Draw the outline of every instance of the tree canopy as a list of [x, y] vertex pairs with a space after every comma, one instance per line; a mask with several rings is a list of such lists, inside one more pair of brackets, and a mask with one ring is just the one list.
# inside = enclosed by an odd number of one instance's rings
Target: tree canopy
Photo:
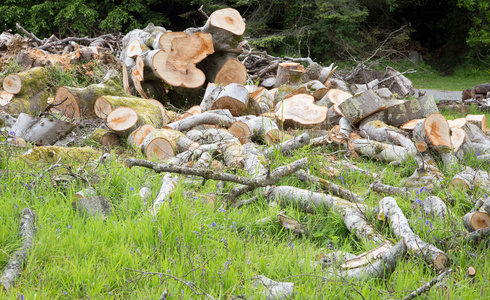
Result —
[[490, 41], [490, 0], [451, 0], [442, 2], [438, 0], [255, 0], [176, 0], [168, 1], [146, 0], [78, 0], [69, 1], [53, 0], [6, 0], [0, 7], [0, 22], [4, 24], [4, 29], [14, 29], [17, 22], [40, 37], [46, 37], [52, 34], [67, 35], [96, 35], [102, 32], [119, 31], [126, 32], [135, 28], [141, 28], [151, 22], [175, 30], [181, 30], [191, 26], [201, 26], [205, 21], [205, 16], [197, 11], [201, 5], [207, 14], [224, 7], [233, 7], [240, 11], [248, 26], [247, 37], [254, 46], [267, 49], [270, 53], [309, 56], [319, 61], [327, 61], [333, 58], [361, 57], [371, 55], [381, 44], [385, 49], [405, 49], [415, 42], [428, 53], [433, 53], [435, 58], [451, 54], [457, 57], [469, 50], [488, 56]]

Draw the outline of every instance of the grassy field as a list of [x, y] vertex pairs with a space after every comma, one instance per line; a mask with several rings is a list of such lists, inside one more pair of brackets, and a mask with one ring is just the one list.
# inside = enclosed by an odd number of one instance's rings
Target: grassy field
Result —
[[[22, 275], [10, 293], [0, 290], [0, 298], [11, 299], [206, 299], [205, 293], [217, 299], [262, 299], [260, 291], [254, 288], [252, 278], [257, 275], [264, 275], [274, 280], [295, 283], [293, 299], [400, 299], [438, 275], [436, 270], [419, 258], [409, 255], [402, 257], [394, 273], [382, 280], [348, 281], [343, 278], [326, 278], [320, 267], [315, 264], [318, 255], [340, 250], [358, 254], [373, 248], [363, 243], [344, 224], [342, 216], [322, 209], [311, 215], [296, 207], [283, 207], [269, 204], [262, 194], [251, 192], [240, 199], [259, 196], [258, 202], [236, 209], [226, 209], [224, 195], [235, 185], [180, 176], [177, 189], [165, 203], [157, 218], [148, 214], [148, 206], [158, 193], [163, 175], [140, 167], [129, 168], [124, 164], [125, 158], [140, 155], [125, 149], [114, 149], [111, 158], [103, 165], [95, 166], [74, 157], [62, 161], [32, 162], [22, 156], [25, 150], [5, 145], [5, 133], [0, 133], [0, 269], [4, 267], [12, 254], [20, 245], [17, 237], [20, 211], [25, 208], [32, 208], [37, 214], [35, 243]], [[446, 251], [449, 260], [447, 267], [454, 271], [446, 280], [423, 295], [421, 299], [490, 299], [490, 258], [488, 254], [488, 241], [474, 247], [462, 241], [465, 230], [461, 229], [461, 218], [485, 192], [480, 190], [448, 192], [444, 186], [431, 192], [443, 198], [456, 216], [448, 220], [428, 217], [417, 209], [416, 199], [425, 199], [430, 193], [421, 190], [408, 196], [398, 195], [396, 200], [411, 223], [413, 230], [423, 239]], [[277, 155], [275, 159], [267, 162], [272, 169], [304, 157], [308, 159], [307, 169], [313, 174], [328, 179], [364, 196], [374, 178], [347, 168], [340, 169], [337, 175], [329, 176], [328, 160], [349, 160], [370, 173], [384, 174], [378, 178], [387, 185], [402, 186], [404, 179], [414, 173], [415, 165], [409, 162], [397, 167], [365, 158], [352, 159], [344, 156], [345, 152], [333, 145], [318, 148], [304, 147], [294, 152], [292, 156]], [[98, 195], [109, 197], [114, 207], [114, 216], [90, 218], [73, 211], [74, 194], [88, 186], [95, 188]], [[279, 211], [301, 222], [307, 229], [306, 233], [297, 235], [284, 228], [276, 218]], [[385, 238], [397, 241], [388, 224], [379, 220], [373, 212], [365, 216]], [[283, 178], [277, 185], [287, 185], [320, 192], [322, 187], [305, 183], [292, 176]], [[149, 183], [153, 194], [146, 203], [137, 193], [145, 183]], [[373, 192], [364, 200], [373, 210], [384, 196]], [[468, 157], [465, 164], [490, 172], [490, 164], [483, 165]], [[449, 181], [458, 170], [448, 170], [439, 162], [446, 177]], [[475, 277], [469, 278], [465, 272], [470, 265], [478, 271]], [[460, 117], [460, 112], [442, 111], [448, 119]], [[98, 146], [94, 141], [86, 140], [81, 145]], [[61, 184], [56, 178], [70, 178]]]

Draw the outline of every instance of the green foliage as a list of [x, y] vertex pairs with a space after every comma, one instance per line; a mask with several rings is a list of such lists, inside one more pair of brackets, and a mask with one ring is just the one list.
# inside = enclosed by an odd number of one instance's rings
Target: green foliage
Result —
[[490, 0], [458, 0], [458, 6], [466, 8], [469, 12], [470, 17], [472, 21], [472, 25], [469, 31], [467, 41], [469, 45], [477, 48], [484, 49], [488, 49], [490, 46]]

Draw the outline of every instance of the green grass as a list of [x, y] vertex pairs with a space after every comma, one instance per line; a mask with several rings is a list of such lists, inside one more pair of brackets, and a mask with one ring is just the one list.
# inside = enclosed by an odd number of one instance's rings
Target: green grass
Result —
[[456, 67], [453, 74], [449, 76], [445, 76], [428, 65], [422, 64], [416, 64], [406, 61], [397, 62], [393, 63], [393, 67], [402, 72], [408, 69], [414, 69], [417, 73], [408, 74], [404, 75], [413, 82], [415, 88], [424, 89], [431, 89], [453, 91], [461, 91], [465, 89], [471, 88], [479, 84], [485, 83], [490, 81], [490, 65], [480, 64], [466, 64]]
[[[156, 218], [148, 214], [148, 206], [137, 194], [144, 182], [150, 182], [153, 200], [158, 193], [163, 175], [137, 166], [130, 170], [124, 163], [126, 155], [138, 155], [134, 152], [114, 150], [114, 157], [98, 168], [76, 161], [64, 162], [40, 178], [40, 174], [52, 165], [28, 161], [22, 158], [23, 149], [14, 148], [5, 144], [4, 133], [0, 133], [0, 270], [4, 267], [12, 254], [21, 245], [17, 237], [20, 211], [28, 207], [36, 211], [36, 238], [25, 269], [11, 293], [0, 291], [0, 299], [158, 299], [167, 291], [170, 299], [202, 299], [201, 290], [219, 299], [230, 299], [235, 296], [260, 298], [252, 285], [252, 276], [264, 275], [274, 280], [295, 282], [295, 299], [399, 299], [438, 275], [436, 271], [421, 259], [408, 255], [402, 258], [394, 273], [382, 280], [350, 281], [340, 278], [327, 280], [319, 267], [314, 266], [316, 255], [340, 250], [358, 254], [372, 249], [358, 240], [346, 227], [340, 215], [324, 209], [310, 215], [294, 207], [270, 206], [262, 195], [256, 203], [237, 209], [225, 209], [224, 197], [216, 194], [218, 182], [180, 179], [178, 187]], [[460, 236], [464, 231], [454, 222], [429, 218], [418, 211], [415, 200], [429, 195], [424, 193], [396, 197], [398, 204], [410, 220], [413, 230], [425, 240], [438, 246], [449, 255], [448, 267], [453, 269], [453, 275], [441, 286], [433, 288], [420, 299], [485, 299], [490, 293], [488, 242], [477, 246], [465, 245]], [[95, 188], [98, 195], [109, 197], [114, 207], [114, 215], [105, 219], [84, 217], [73, 210], [74, 193], [90, 185]], [[279, 154], [270, 164], [274, 168], [304, 157], [308, 158], [308, 170], [322, 178], [323, 164], [331, 154], [340, 161], [345, 153], [331, 145], [320, 148], [303, 147], [288, 157]], [[372, 173], [380, 173], [387, 168], [381, 179], [384, 183], [399, 186], [415, 169], [414, 162], [407, 162], [398, 168], [364, 158], [352, 159], [360, 167]], [[433, 192], [447, 202], [459, 220], [485, 192], [476, 190], [465, 193], [459, 190], [451, 194], [444, 187]], [[367, 192], [372, 179], [343, 167], [331, 180], [361, 195]], [[298, 236], [284, 229], [276, 219], [280, 211], [306, 225], [307, 233]], [[378, 220], [374, 212], [369, 212], [367, 218], [387, 239], [396, 240], [388, 224]], [[276, 185], [288, 185], [321, 192], [319, 187], [302, 182], [291, 176], [283, 179]], [[50, 75], [53, 80], [71, 80], [75, 84], [87, 84], [56, 69]], [[374, 209], [383, 196], [372, 192], [365, 202]], [[490, 165], [481, 165], [468, 157], [467, 165], [490, 171]], [[449, 120], [467, 115], [453, 111], [442, 111]], [[474, 278], [468, 278], [464, 272], [470, 265], [478, 271]], [[67, 175], [70, 170], [84, 176], [90, 183]], [[446, 178], [451, 178], [456, 170], [444, 170]], [[56, 181], [59, 177], [70, 178], [64, 185]], [[222, 191], [227, 192], [235, 185], [227, 183]], [[97, 146], [93, 141], [86, 141], [86, 145]], [[469, 113], [480, 114], [474, 107]], [[241, 197], [252, 197], [254, 192]]]

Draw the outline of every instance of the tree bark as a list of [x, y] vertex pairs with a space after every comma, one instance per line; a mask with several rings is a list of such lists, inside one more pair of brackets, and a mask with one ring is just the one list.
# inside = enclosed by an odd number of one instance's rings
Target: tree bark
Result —
[[186, 137], [182, 132], [174, 130], [168, 129], [156, 129], [148, 134], [145, 138], [141, 144], [141, 149], [148, 159], [152, 159], [156, 157], [160, 161], [174, 157], [178, 153], [180, 153], [190, 149], [191, 147], [196, 149], [198, 145], [191, 140]]
[[396, 200], [391, 197], [385, 197], [379, 202], [380, 210], [380, 214], [386, 214], [391, 224], [393, 233], [399, 238], [404, 238], [408, 249], [412, 251], [416, 255], [421, 257], [439, 270], [443, 269], [446, 263], [447, 257], [443, 251], [432, 245], [425, 242], [411, 230], [409, 223], [402, 211], [398, 206]]
[[463, 224], [468, 231], [471, 232], [479, 230], [490, 226], [490, 216], [485, 212], [470, 212], [465, 215], [462, 220], [463, 220]]
[[439, 113], [439, 111], [432, 95], [428, 95], [424, 96], [408, 101], [406, 101], [398, 105], [392, 106], [387, 109], [385, 113], [386, 115], [386, 121], [389, 125], [396, 126], [400, 126], [412, 120], [417, 119], [422, 119], [427, 117], [431, 114], [435, 113]]
[[123, 137], [127, 137], [134, 131], [138, 128], [146, 124], [150, 124], [157, 128], [161, 128], [163, 124], [163, 121], [160, 109], [158, 107], [151, 105], [153, 106], [149, 106], [145, 109], [141, 107], [137, 107], [137, 110], [129, 107], [119, 107], [112, 111], [107, 117], [107, 126], [117, 134]]
[[61, 138], [67, 135], [74, 128], [74, 124], [62, 120], [42, 118], [33, 116], [27, 114], [21, 113], [12, 129], [16, 137], [22, 137], [24, 140], [41, 146], [52, 145]]
[[344, 101], [338, 105], [339, 109], [346, 118], [353, 124], [357, 124], [363, 119], [369, 116], [386, 108], [387, 104], [378, 96], [371, 90], [358, 94]]
[[243, 145], [252, 141], [265, 141], [274, 139], [274, 134], [269, 131], [278, 130], [276, 123], [268, 118], [259, 116], [245, 122], [237, 121], [231, 124], [228, 131], [238, 138]]
[[0, 282], [3, 286], [5, 290], [10, 291], [16, 281], [20, 276], [25, 264], [27, 263], [28, 255], [33, 245], [36, 232], [35, 222], [36, 216], [34, 212], [28, 208], [24, 208], [21, 213], [21, 221], [19, 229], [18, 238], [22, 240], [22, 244], [20, 248], [12, 254], [0, 278]]
[[161, 113], [162, 117], [162, 124], [163, 126], [168, 124], [168, 116], [166, 115], [166, 111], [162, 104], [156, 100], [151, 100], [140, 98], [131, 97], [111, 96], [103, 96], [96, 99], [94, 113], [100, 118], [106, 118], [114, 110], [119, 107], [129, 107], [137, 111], [150, 111], [156, 114], [155, 106], [157, 107]]

